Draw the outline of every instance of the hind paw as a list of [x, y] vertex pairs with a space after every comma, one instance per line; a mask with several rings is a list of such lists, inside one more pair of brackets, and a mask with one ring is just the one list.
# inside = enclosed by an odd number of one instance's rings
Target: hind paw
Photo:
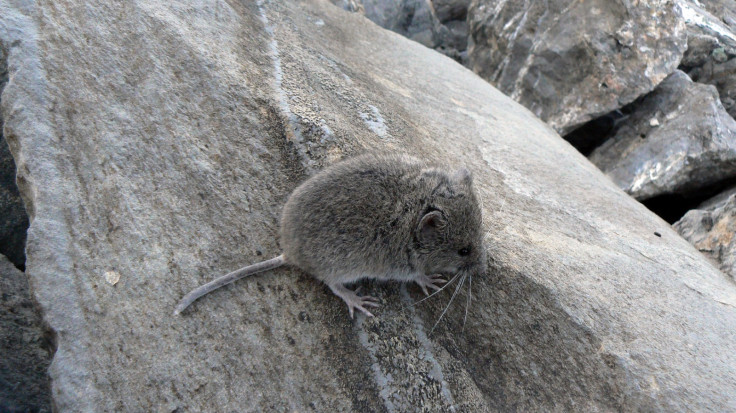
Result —
[[330, 285], [331, 290], [347, 304], [351, 319], [354, 319], [354, 310], [356, 309], [371, 317], [375, 317], [372, 313], [365, 308], [367, 307], [379, 307], [379, 303], [377, 298], [370, 296], [359, 296], [356, 294], [360, 291], [360, 287], [353, 291], [352, 291], [340, 284], [335, 285]]

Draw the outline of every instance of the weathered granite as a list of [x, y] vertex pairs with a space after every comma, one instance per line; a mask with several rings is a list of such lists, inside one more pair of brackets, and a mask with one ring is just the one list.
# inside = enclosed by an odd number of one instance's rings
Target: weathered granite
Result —
[[472, 41], [469, 50], [470, 67], [482, 77], [528, 108], [561, 133], [566, 134], [585, 122], [617, 109], [654, 89], [664, 78], [675, 70], [686, 48], [685, 26], [676, 3], [671, 0], [645, 0], [636, 2], [600, 0], [589, 1], [559, 0], [536, 2], [473, 0], [468, 12], [468, 23]]
[[466, 22], [467, 10], [471, 0], [332, 0], [333, 3], [349, 11], [359, 12], [375, 23], [384, 28], [388, 29], [436, 50], [454, 59], [462, 64], [467, 64], [468, 27]]
[[[58, 347], [50, 370], [55, 405], [62, 411], [400, 411], [404, 409], [474, 411], [673, 411], [736, 410], [736, 287], [672, 229], [624, 193], [542, 122], [456, 62], [325, 2], [237, 2], [207, 1], [118, 3], [63, 1], [40, 4], [27, 0], [0, 0], [0, 41], [9, 48], [10, 79], [2, 99], [6, 136], [18, 166], [19, 182], [31, 219], [27, 248], [27, 272]], [[240, 281], [199, 300], [184, 317], [171, 318], [172, 308], [186, 291], [228, 270], [278, 254], [277, 221], [285, 197], [305, 177], [332, 161], [373, 148], [404, 151], [471, 169], [483, 201], [491, 270], [472, 282], [472, 304], [463, 330], [468, 285], [431, 334], [430, 330], [450, 299], [447, 292], [415, 306], [419, 291], [394, 284], [365, 285], [384, 303], [376, 318], [351, 321], [343, 304], [319, 283], [296, 270], [282, 269]]]
[[714, 260], [720, 269], [736, 281], [736, 187], [733, 187], [706, 201], [695, 209], [689, 211], [677, 222], [673, 226], [681, 235], [707, 256]]
[[725, 111], [713, 86], [695, 83], [684, 73], [678, 70], [667, 78], [655, 91], [634, 104], [631, 114], [626, 121], [621, 123], [614, 135], [591, 153], [589, 159], [623, 189], [637, 199], [643, 200], [662, 195], [671, 194], [689, 195], [704, 188], [714, 187], [736, 178], [736, 121]]
[[683, 12], [683, 16], [687, 24], [688, 42], [688, 48], [681, 62], [681, 67], [695, 81], [716, 86], [722, 103], [727, 111], [732, 117], [736, 117], [736, 30], [733, 11], [736, 11], [736, 4], [731, 4], [729, 9], [726, 2], [712, 1], [700, 3], [689, 0], [678, 0]]

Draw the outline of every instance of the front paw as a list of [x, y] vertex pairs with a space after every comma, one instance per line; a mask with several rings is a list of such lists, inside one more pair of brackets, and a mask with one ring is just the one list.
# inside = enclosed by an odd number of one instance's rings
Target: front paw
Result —
[[415, 277], [414, 280], [420, 287], [427, 297], [429, 294], [428, 288], [438, 291], [441, 290], [441, 285], [447, 283], [447, 281], [443, 279], [441, 274], [436, 274], [428, 276], [423, 274]]

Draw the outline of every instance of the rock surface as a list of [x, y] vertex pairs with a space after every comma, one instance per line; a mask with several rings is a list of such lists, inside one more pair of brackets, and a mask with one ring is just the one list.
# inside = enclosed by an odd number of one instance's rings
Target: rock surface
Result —
[[729, 55], [729, 60], [719, 63], [712, 60], [708, 62], [698, 70], [694, 79], [702, 83], [714, 85], [717, 89], [721, 100], [726, 110], [732, 117], [736, 117], [736, 54]]
[[699, 250], [714, 260], [722, 271], [736, 281], [736, 186], [706, 202], [696, 209], [690, 211], [682, 218], [674, 224], [674, 228], [686, 239], [690, 242]]
[[0, 255], [0, 411], [13, 413], [30, 412], [51, 412], [50, 382], [46, 371], [52, 359], [48, 349], [48, 344], [43, 331], [41, 318], [31, 299], [27, 280], [25, 274], [17, 269], [6, 257]]
[[470, 68], [546, 121], [560, 133], [566, 134], [585, 122], [614, 110], [653, 90], [664, 78], [675, 70], [686, 48], [685, 26], [674, 2], [670, 0], [648, 0], [636, 2], [599, 0], [588, 2], [561, 0], [541, 2], [499, 2], [488, 0], [474, 0], [469, 8], [468, 21], [472, 45], [469, 49]]
[[380, 26], [400, 34], [408, 38], [418, 42], [430, 48], [434, 46], [433, 33], [433, 26], [437, 20], [428, 1], [424, 0], [403, 0], [399, 1], [391, 0], [362, 0], [363, 10], [366, 17]]
[[331, 0], [337, 5], [347, 10], [360, 12], [376, 24], [436, 50], [456, 60], [462, 64], [467, 64], [468, 27], [466, 20], [467, 10], [471, 0], [351, 0]]
[[731, 11], [722, 3], [716, 1], [703, 3], [704, 7], [710, 9], [713, 14], [691, 1], [685, 0], [679, 0], [687, 26], [688, 38], [688, 49], [683, 58], [681, 66], [691, 77], [695, 81], [716, 86], [723, 104], [727, 111], [732, 117], [736, 117], [736, 26], [736, 22], [732, 18], [736, 4], [731, 4]]
[[736, 33], [736, 4], [731, 0], [709, 0], [705, 1], [699, 0], [677, 0], [681, 4], [686, 3], [692, 7], [705, 11], [713, 17], [713, 21], [717, 22], [731, 32]]
[[687, 194], [703, 188], [716, 186], [736, 177], [736, 121], [728, 115], [719, 100], [715, 87], [692, 82], [686, 74], [678, 70], [670, 76], [653, 92], [634, 105], [634, 109], [627, 122], [622, 122], [614, 136], [592, 152], [589, 159], [623, 189], [636, 198], [642, 200], [665, 194]]
[[[26, 231], [28, 227], [28, 218], [19, 192], [15, 182], [15, 164], [2, 132], [2, 115], [0, 112], [0, 254], [8, 258], [19, 268], [24, 268], [25, 262], [25, 249]], [[7, 58], [5, 48], [0, 44], [0, 94], [8, 80], [7, 71]]]
[[[18, 166], [20, 186], [31, 217], [27, 248], [27, 271], [58, 346], [50, 371], [55, 405], [62, 411], [400, 411], [408, 408], [430, 411], [550, 411], [736, 411], [736, 286], [671, 228], [617, 188], [543, 122], [455, 62], [325, 2], [126, 2], [119, 4], [62, 1], [51, 4], [1, 0], [0, 43], [9, 46], [10, 79], [2, 99], [6, 136]], [[365, 283], [383, 304], [376, 318], [351, 321], [343, 304], [319, 283], [295, 269], [282, 269], [238, 282], [201, 299], [183, 317], [170, 317], [174, 305], [188, 290], [224, 272], [278, 254], [277, 221], [282, 203], [297, 183], [324, 165], [371, 148], [402, 151], [471, 169], [483, 201], [491, 270], [472, 282], [472, 303], [463, 329], [468, 290], [466, 285], [435, 330], [430, 330], [448, 303], [449, 291], [415, 306], [416, 287]]]

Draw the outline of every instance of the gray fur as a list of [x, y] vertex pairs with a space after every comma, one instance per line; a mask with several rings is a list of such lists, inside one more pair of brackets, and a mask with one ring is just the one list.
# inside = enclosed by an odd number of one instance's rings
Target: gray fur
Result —
[[472, 187], [471, 173], [464, 168], [451, 173], [412, 157], [398, 154], [367, 154], [334, 164], [304, 182], [293, 192], [285, 205], [281, 219], [281, 239], [284, 263], [298, 267], [326, 284], [348, 304], [351, 317], [355, 308], [371, 316], [365, 306], [378, 306], [373, 297], [359, 297], [344, 286], [362, 279], [416, 281], [426, 293], [426, 287], [438, 290], [438, 284], [446, 282], [436, 275], [440, 273], [477, 273], [485, 271], [485, 251], [482, 245], [482, 221], [481, 210]]

